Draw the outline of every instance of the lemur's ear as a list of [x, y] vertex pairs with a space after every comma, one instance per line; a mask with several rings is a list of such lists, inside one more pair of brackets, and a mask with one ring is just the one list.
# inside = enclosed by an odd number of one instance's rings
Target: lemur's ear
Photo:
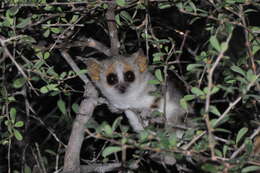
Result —
[[146, 57], [141, 49], [140, 48], [137, 52], [132, 55], [132, 58], [134, 58], [134, 62], [138, 65], [140, 73], [141, 72], [143, 72], [147, 70], [148, 62], [148, 61], [147, 57]]
[[100, 62], [93, 58], [88, 58], [85, 62], [87, 66], [88, 73], [92, 80], [96, 80], [96, 81], [100, 79], [101, 66]]

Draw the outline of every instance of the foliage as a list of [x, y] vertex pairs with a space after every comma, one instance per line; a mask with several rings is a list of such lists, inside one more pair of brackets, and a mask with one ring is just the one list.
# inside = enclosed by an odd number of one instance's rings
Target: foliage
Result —
[[[167, 71], [175, 77], [186, 93], [181, 100], [181, 106], [187, 109], [191, 104], [195, 111], [194, 121], [198, 124], [196, 128], [187, 129], [182, 138], [178, 138], [175, 134], [164, 129], [151, 125], [144, 131], [138, 134], [133, 133], [125, 118], [116, 116], [103, 107], [98, 107], [94, 119], [89, 122], [85, 144], [82, 148], [82, 162], [90, 163], [97, 161], [104, 163], [115, 161], [123, 162], [126, 169], [143, 172], [175, 171], [184, 172], [192, 171], [197, 172], [252, 172], [260, 170], [259, 156], [254, 153], [253, 140], [259, 133], [260, 117], [259, 102], [260, 87], [259, 83], [260, 61], [260, 43], [259, 38], [260, 24], [257, 17], [260, 13], [259, 3], [253, 1], [237, 0], [213, 1], [178, 0], [166, 1], [133, 1], [117, 0], [112, 2], [108, 1], [57, 1], [39, 0], [30, 2], [23, 0], [13, 0], [13, 2], [2, 2], [0, 12], [0, 39], [1, 43], [0, 52], [0, 110], [0, 152], [2, 156], [0, 160], [0, 169], [5, 171], [29, 173], [33, 171], [48, 172], [58, 171], [62, 168], [65, 149], [70, 133], [71, 126], [83, 95], [84, 85], [78, 75], [87, 73], [82, 59], [89, 57], [96, 57], [105, 56], [91, 48], [73, 43], [84, 38], [93, 38], [105, 44], [109, 44], [109, 37], [107, 31], [107, 22], [104, 17], [109, 3], [115, 3], [117, 7], [115, 19], [118, 29], [121, 45], [120, 50], [122, 54], [132, 53], [142, 46], [150, 58], [152, 66], [156, 68], [154, 72], [156, 79], [150, 83], [164, 85], [168, 75]], [[162, 153], [176, 158], [176, 164], [171, 166], [162, 166], [147, 156], [153, 153]], [[74, 72], [60, 54], [60, 49], [68, 49], [74, 60], [82, 70]], [[138, 169], [134, 168], [134, 164], [139, 164]]]

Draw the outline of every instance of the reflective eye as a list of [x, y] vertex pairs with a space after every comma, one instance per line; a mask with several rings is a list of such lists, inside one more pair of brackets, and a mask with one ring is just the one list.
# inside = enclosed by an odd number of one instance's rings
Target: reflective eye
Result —
[[110, 85], [114, 85], [118, 83], [118, 78], [116, 74], [112, 73], [111, 73], [107, 75], [107, 83]]
[[127, 82], [133, 82], [135, 79], [135, 75], [132, 71], [128, 71], [124, 73], [124, 80]]

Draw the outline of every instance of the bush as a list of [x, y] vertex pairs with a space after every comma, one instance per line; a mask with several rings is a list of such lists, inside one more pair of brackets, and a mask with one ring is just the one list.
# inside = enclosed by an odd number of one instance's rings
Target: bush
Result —
[[[80, 104], [84, 97], [87, 70], [84, 62], [88, 57], [101, 58], [109, 58], [114, 51], [119, 51], [123, 55], [131, 54], [141, 48], [149, 58], [151, 66], [158, 81], [153, 82], [163, 85], [168, 72], [175, 82], [183, 88], [185, 94], [180, 103], [185, 108], [190, 104], [196, 112], [192, 119], [196, 122], [196, 128], [188, 128], [181, 139], [175, 134], [157, 126], [150, 126], [144, 131], [138, 134], [134, 133], [123, 115], [111, 113], [105, 105], [98, 106], [95, 110], [93, 118], [88, 121], [85, 138], [81, 148], [80, 163], [91, 167], [81, 167], [81, 172], [94, 172], [93, 166], [97, 172], [116, 170], [135, 172], [235, 172], [256, 172], [260, 170], [259, 153], [260, 112], [259, 108], [260, 80], [260, 65], [259, 19], [260, 15], [259, 3], [253, 1], [237, 0], [213, 1], [178, 0], [166, 1], [127, 1], [123, 0], [109, 1], [62, 1], [40, 0], [34, 1], [15, 0], [1, 3], [0, 16], [0, 76], [0, 109], [0, 143], [1, 148], [0, 169], [4, 172], [60, 172], [63, 167], [68, 168], [65, 154], [74, 119], [79, 115]], [[153, 158], [153, 154], [171, 158], [171, 165], [167, 165], [167, 161]], [[120, 41], [120, 48], [116, 46]]]

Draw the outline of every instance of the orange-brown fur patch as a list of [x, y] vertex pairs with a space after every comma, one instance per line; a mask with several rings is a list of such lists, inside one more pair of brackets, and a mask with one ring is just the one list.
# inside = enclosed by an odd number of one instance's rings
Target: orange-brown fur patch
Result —
[[254, 154], [257, 154], [255, 155], [260, 154], [260, 136], [258, 136], [255, 138], [254, 145]]
[[139, 67], [139, 71], [142, 72], [143, 72], [147, 69], [147, 65], [148, 61], [147, 62], [147, 57], [143, 56], [144, 55], [139, 55], [136, 60], [135, 62], [136, 62]]
[[124, 72], [131, 71], [133, 71], [133, 67], [130, 65], [126, 63], [124, 63]]
[[100, 79], [99, 74], [100, 76], [100, 65], [97, 63], [93, 61], [89, 61], [87, 64], [90, 76], [92, 79], [93, 80], [98, 80]]
[[106, 70], [105, 74], [106, 76], [110, 74], [111, 73], [115, 73], [115, 63], [111, 64], [110, 64]]

